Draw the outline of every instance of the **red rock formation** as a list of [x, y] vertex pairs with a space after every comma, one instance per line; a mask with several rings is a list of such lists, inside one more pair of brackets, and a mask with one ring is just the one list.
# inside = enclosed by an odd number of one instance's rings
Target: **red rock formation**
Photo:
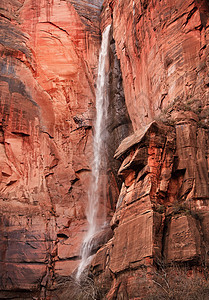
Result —
[[[97, 73], [97, 64], [100, 45], [100, 34], [99, 15], [102, 1], [62, 1], [58, 0], [50, 1], [41, 0], [35, 1], [12, 0], [0, 2], [0, 27], [0, 63], [1, 67], [0, 86], [1, 97], [0, 102], [0, 234], [0, 297], [48, 297], [60, 278], [71, 275], [78, 266], [81, 245], [87, 226], [85, 212], [88, 200], [92, 153], [92, 123], [95, 113], [95, 85]], [[115, 179], [116, 171], [112, 163], [114, 151], [129, 130], [128, 119], [121, 82], [120, 66], [112, 43], [110, 54], [111, 58], [111, 72], [110, 93], [116, 94], [111, 103], [110, 115], [115, 117], [109, 128], [110, 133], [114, 132], [109, 139], [109, 153], [108, 184], [106, 188], [107, 206], [106, 210], [109, 215], [115, 206], [119, 192], [117, 180]], [[99, 242], [92, 251], [95, 251], [111, 236], [112, 232], [104, 231], [98, 236]]]
[[118, 1], [110, 0], [104, 2], [103, 23], [108, 22], [112, 13], [113, 27], [113, 35], [116, 42], [116, 49], [119, 60], [120, 59], [124, 82], [125, 97], [128, 105], [128, 109], [135, 129], [150, 122], [166, 108], [168, 109], [174, 106], [182, 105], [182, 110], [191, 104], [191, 109], [195, 111], [202, 110], [202, 117], [206, 113], [207, 107], [207, 64], [206, 60], [208, 49], [207, 40], [208, 29], [207, 25], [208, 11], [207, 1], [184, 1], [178, 0], [170, 2], [166, 1]]
[[[112, 231], [105, 231], [95, 238], [99, 243], [92, 251], [99, 249], [92, 264], [92, 270], [97, 280], [105, 289], [107, 299], [140, 299], [146, 295], [148, 279], [152, 277], [155, 264], [164, 258], [165, 264], [180, 263], [207, 269], [209, 242], [208, 222], [209, 212], [208, 206], [209, 194], [208, 175], [209, 163], [208, 142], [209, 138], [208, 125], [209, 118], [208, 95], [208, 5], [206, 0], [187, 1], [179, 0], [171, 1], [105, 0], [101, 16], [101, 28], [112, 22], [112, 35], [110, 45], [110, 114], [108, 148], [108, 168], [107, 201], [108, 212], [116, 207], [111, 223]], [[57, 286], [71, 275], [78, 265], [80, 247], [86, 227], [85, 212], [90, 173], [92, 130], [92, 120], [94, 116], [95, 84], [98, 54], [100, 45], [99, 24], [99, 12], [102, 1], [45, 1], [3, 0], [0, 4], [0, 63], [1, 67], [0, 88], [0, 169], [0, 298], [17, 297], [27, 299], [34, 297], [50, 298]], [[117, 162], [113, 160], [113, 154], [118, 146], [115, 156], [121, 163], [118, 173], [122, 185], [118, 198]], [[120, 144], [121, 140], [131, 131], [131, 123], [135, 132]]]
[[0, 39], [1, 45], [0, 53], [1, 75], [0, 79], [1, 91], [0, 118], [0, 129], [1, 137], [0, 146], [1, 152], [0, 195], [1, 219], [0, 276], [1, 296], [6, 298], [13, 290], [16, 297], [16, 290], [28, 291], [27, 297], [41, 293], [42, 297], [46, 296], [45, 288], [51, 289], [56, 276], [70, 275], [77, 266], [79, 262], [78, 258], [84, 231], [86, 227], [85, 212], [87, 200], [87, 193], [90, 170], [91, 148], [91, 130], [94, 113], [95, 90], [94, 86], [96, 75], [97, 61], [100, 43], [99, 25], [98, 21], [99, 1], [91, 8], [94, 15], [87, 26], [83, 21], [87, 16], [81, 14], [90, 5], [87, 1], [77, 2], [76, 7], [81, 13], [80, 17], [72, 3], [68, 1], [14, 1], [1, 1], [1, 35]]
[[[205, 191], [205, 181], [198, 178], [203, 177], [205, 165], [201, 167], [195, 154], [202, 148], [201, 143], [197, 146], [193, 157], [185, 157], [183, 164], [184, 168], [177, 167], [182, 158], [178, 151], [180, 143], [182, 148], [185, 142], [189, 143], [189, 138], [183, 142], [178, 135], [178, 122], [175, 128], [166, 126], [161, 123], [152, 122], [142, 130], [137, 131], [122, 142], [117, 151], [115, 157], [120, 159], [122, 163], [118, 173], [123, 179], [123, 183], [114, 215], [110, 224], [114, 232], [113, 237], [108, 243], [99, 250], [92, 264], [92, 269], [100, 284], [107, 285], [107, 281], [112, 283], [107, 291], [107, 299], [114, 299], [118, 293], [119, 288], [123, 283], [127, 286], [121, 293], [129, 298], [136, 297], [144, 298], [142, 278], [147, 277], [147, 290], [149, 283], [148, 277], [154, 275], [154, 264], [164, 259], [164, 263], [187, 263], [201, 267], [208, 264], [207, 253], [208, 245], [206, 225], [209, 211], [206, 200]], [[196, 136], [193, 131], [192, 138], [193, 144], [197, 145], [196, 140]], [[181, 133], [187, 134], [186, 129], [182, 126]], [[132, 282], [133, 273], [139, 278]], [[180, 153], [187, 153], [191, 149], [187, 146], [185, 151]], [[188, 122], [186, 126], [192, 126]], [[202, 195], [198, 194], [201, 190]], [[197, 167], [199, 172], [195, 171]]]
[[177, 263], [199, 266], [200, 271], [203, 265], [206, 271], [208, 264], [208, 238], [207, 227], [209, 191], [208, 167], [208, 122], [209, 118], [208, 109], [207, 59], [208, 53], [208, 5], [206, 1], [141, 1], [104, 1], [102, 16], [102, 28], [106, 24], [112, 22], [116, 53], [120, 61], [126, 103], [135, 133], [124, 140], [114, 156], [122, 162], [118, 173], [123, 182], [115, 213], [111, 222], [114, 233], [113, 238], [99, 250], [92, 264], [92, 270], [95, 274], [100, 285], [106, 286], [106, 299], [116, 299], [120, 296], [126, 299], [143, 299], [148, 290], [149, 280], [143, 279], [152, 277], [155, 263], [164, 260], [164, 264]]

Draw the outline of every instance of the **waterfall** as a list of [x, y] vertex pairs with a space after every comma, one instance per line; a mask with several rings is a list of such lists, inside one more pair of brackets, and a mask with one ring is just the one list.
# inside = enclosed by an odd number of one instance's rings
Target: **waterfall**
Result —
[[88, 230], [86, 235], [84, 239], [81, 251], [81, 261], [75, 278], [79, 279], [82, 273], [86, 266], [90, 263], [92, 258], [91, 253], [94, 245], [93, 238], [97, 232], [101, 231], [101, 223], [100, 226], [97, 223], [97, 218], [99, 202], [99, 181], [101, 173], [101, 164], [105, 165], [105, 155], [103, 151], [105, 138], [106, 138], [106, 132], [107, 112], [109, 103], [108, 102], [108, 91], [107, 87], [108, 81], [107, 70], [106, 70], [108, 62], [109, 34], [111, 25], [108, 25], [103, 32], [102, 37], [101, 49], [100, 50], [98, 68], [97, 84], [96, 95], [96, 118], [94, 126], [93, 151], [92, 173], [92, 177], [91, 184], [89, 189], [88, 198], [88, 207], [87, 212]]

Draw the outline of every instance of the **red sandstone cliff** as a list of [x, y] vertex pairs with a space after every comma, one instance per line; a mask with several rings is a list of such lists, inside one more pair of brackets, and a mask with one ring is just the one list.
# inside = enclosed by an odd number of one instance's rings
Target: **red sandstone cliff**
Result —
[[99, 250], [92, 265], [92, 269], [100, 284], [106, 287], [107, 299], [118, 299], [122, 297], [126, 299], [143, 299], [148, 291], [145, 278], [152, 278], [155, 272], [154, 265], [163, 259], [165, 264], [182, 263], [205, 272], [208, 267], [208, 220], [209, 216], [208, 143], [209, 134], [208, 129], [209, 114], [208, 89], [208, 23], [209, 9], [207, 1], [120, 1], [114, 0], [104, 2], [102, 14], [102, 27], [112, 22], [116, 51], [121, 66], [125, 99], [134, 130], [134, 134], [125, 139], [116, 151], [115, 158], [122, 162], [118, 174], [123, 182], [115, 213], [111, 222], [114, 234], [111, 240]]
[[85, 1], [16, 1], [11, 0], [0, 2], [1, 13], [0, 54], [1, 73], [0, 82], [1, 87], [0, 120], [1, 148], [0, 197], [0, 259], [0, 274], [1, 298], [20, 294], [25, 299], [36, 295], [47, 296], [46, 288], [50, 289], [56, 276], [70, 275], [78, 264], [78, 258], [84, 231], [86, 227], [85, 210], [87, 199], [87, 191], [90, 170], [92, 122], [94, 116], [95, 84], [100, 38], [98, 15], [101, 7], [98, 0], [93, 5]]
[[[112, 22], [112, 36], [110, 44], [110, 116], [108, 148], [109, 161], [107, 193], [109, 210], [116, 208], [111, 222], [113, 237], [98, 251], [92, 264], [92, 270], [99, 284], [105, 287], [106, 299], [139, 299], [146, 290], [145, 278], [152, 276], [153, 265], [164, 257], [166, 264], [179, 262], [207, 270], [208, 264], [209, 237], [208, 226], [209, 215], [208, 202], [209, 195], [208, 176], [208, 120], [209, 116], [208, 97], [208, 24], [209, 8], [206, 0], [187, 1], [179, 0], [171, 1], [105, 0], [101, 16], [101, 28]], [[98, 54], [100, 45], [99, 17], [102, 1], [67, 1], [53, 0], [5, 1], [0, 2], [0, 63], [1, 67], [0, 88], [0, 140], [1, 158], [0, 171], [0, 298], [17, 297], [27, 299], [34, 297], [59, 297], [56, 291], [57, 284], [70, 276], [78, 265], [80, 247], [86, 227], [85, 213], [92, 149], [92, 122], [95, 112], [95, 84]], [[116, 172], [123, 182], [118, 199]], [[121, 140], [131, 132], [130, 119], [135, 132], [125, 139], [116, 151]], [[116, 150], [115, 157], [121, 162], [120, 169], [113, 157]]]
[[[24, 298], [39, 297], [45, 298], [50, 296], [60, 278], [68, 278], [79, 265], [81, 244], [87, 228], [86, 212], [92, 157], [92, 126], [95, 115], [95, 89], [97, 73], [98, 57], [101, 39], [99, 17], [102, 1], [64, 1], [56, 0], [20, 1], [13, 0], [0, 2], [0, 63], [1, 67], [0, 86], [0, 147], [1, 151], [0, 182], [0, 298], [14, 297]], [[105, 193], [107, 207], [100, 207], [110, 215], [116, 203], [119, 192], [116, 175], [118, 166], [113, 157], [116, 148], [129, 131], [129, 119], [126, 110], [119, 63], [115, 55], [114, 44], [110, 50], [111, 60], [111, 77], [110, 92], [115, 94], [110, 111], [113, 120], [109, 126], [110, 137], [108, 142], [111, 149], [109, 153], [108, 182]], [[101, 245], [107, 236], [100, 237]]]

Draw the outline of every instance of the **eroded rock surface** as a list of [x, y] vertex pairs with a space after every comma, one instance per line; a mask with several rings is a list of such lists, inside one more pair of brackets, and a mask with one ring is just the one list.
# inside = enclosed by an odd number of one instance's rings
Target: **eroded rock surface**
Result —
[[[32, 299], [32, 296], [49, 297], [57, 278], [71, 275], [78, 266], [81, 245], [87, 224], [85, 213], [87, 202], [92, 156], [92, 127], [95, 114], [95, 85], [97, 73], [97, 64], [100, 45], [100, 30], [99, 17], [102, 1], [14, 1], [9, 1], [1, 1], [0, 6], [1, 11], [0, 22], [1, 29], [0, 38], [0, 63], [1, 67], [0, 88], [1, 97], [0, 102], [0, 232], [1, 239], [0, 254], [0, 281], [1, 297], [6, 298], [14, 296]], [[108, 196], [108, 213], [114, 208], [118, 193], [118, 185], [110, 168], [110, 185], [106, 192], [114, 196]], [[113, 152], [125, 135], [122, 134], [113, 148]], [[105, 241], [101, 236], [101, 243]]]
[[[207, 256], [208, 248], [206, 224], [207, 217], [209, 212], [205, 187], [208, 187], [208, 178], [204, 176], [207, 165], [200, 163], [197, 155], [204, 147], [204, 143], [197, 142], [199, 136], [197, 132], [206, 133], [204, 129], [198, 128], [193, 115], [184, 114], [184, 124], [181, 128], [181, 132], [179, 136], [179, 127], [182, 121], [178, 119], [176, 126], [166, 126], [161, 122], [154, 121], [125, 139], [116, 151], [115, 157], [121, 160], [122, 164], [118, 172], [123, 181], [115, 212], [111, 222], [113, 237], [108, 243], [99, 250], [92, 264], [92, 269], [99, 283], [107, 287], [109, 281], [111, 283], [106, 291], [107, 299], [114, 299], [120, 294], [127, 295], [127, 299], [134, 297], [144, 298], [143, 289], [145, 284], [148, 292], [149, 278], [155, 274], [155, 263], [173, 264], [178, 263], [199, 266], [200, 270], [203, 266], [207, 269], [208, 260]], [[122, 284], [126, 286], [125, 290], [118, 293]], [[187, 135], [187, 139], [183, 140], [181, 135]], [[132, 281], [133, 276], [137, 277], [137, 281]], [[185, 155], [183, 162], [181, 161], [183, 153]], [[138, 289], [136, 286], [138, 281]]]
[[112, 22], [110, 45], [110, 69], [109, 91], [110, 98], [107, 148], [108, 160], [108, 177], [100, 179], [106, 183], [104, 187], [107, 200], [107, 211], [111, 226], [95, 237], [96, 242], [93, 252], [97, 251], [91, 268], [100, 286], [104, 287], [107, 299], [143, 299], [147, 292], [147, 283], [153, 274], [155, 264], [163, 260], [166, 265], [178, 263], [206, 271], [208, 266], [209, 236], [208, 224], [209, 212], [208, 206], [209, 194], [208, 174], [209, 166], [208, 143], [209, 139], [208, 66], [208, 4], [206, 0], [189, 1], [177, 0], [173, 1], [105, 0], [99, 21], [100, 10], [103, 1], [45, 1], [3, 0], [0, 4], [0, 64], [1, 68], [0, 87], [0, 249], [0, 298], [21, 298], [25, 299], [59, 297], [55, 288], [75, 271], [78, 265], [81, 244], [87, 225], [85, 213], [91, 168], [92, 144], [92, 127], [95, 114], [95, 88], [98, 56], [100, 45], [100, 30]]
[[[135, 130], [139, 129], [150, 122], [163, 111], [182, 108], [182, 110], [192, 109], [195, 112], [200, 112], [201, 117], [205, 118], [205, 114], [208, 114], [208, 96], [207, 76], [208, 64], [207, 60], [208, 52], [208, 4], [206, 0], [194, 1], [188, 1], [176, 0], [171, 2], [165, 1], [133, 1], [125, 0], [121, 1], [113, 0], [106, 0], [103, 5], [102, 18], [102, 26], [113, 21], [113, 35], [116, 42], [116, 52], [120, 60], [123, 77], [125, 97], [129, 113]], [[207, 116], [205, 122], [208, 123]]]
[[155, 265], [162, 261], [166, 265], [179, 264], [206, 270], [208, 266], [208, 245], [207, 224], [209, 195], [208, 160], [208, 87], [207, 83], [208, 63], [208, 1], [143, 1], [104, 1], [102, 13], [102, 27], [112, 23], [117, 55], [121, 66], [125, 98], [134, 132], [121, 143], [115, 154], [115, 158], [120, 160], [121, 164], [118, 174], [123, 183], [111, 224], [113, 231], [113, 238], [103, 247], [98, 252], [92, 265], [92, 269], [99, 283], [106, 288], [106, 299], [135, 299], [144, 299], [148, 285], [146, 286], [155, 271]]

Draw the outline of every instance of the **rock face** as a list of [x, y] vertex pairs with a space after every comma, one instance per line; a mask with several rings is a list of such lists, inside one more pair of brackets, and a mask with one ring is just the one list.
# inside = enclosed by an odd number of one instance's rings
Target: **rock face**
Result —
[[[107, 299], [117, 299], [119, 294], [130, 299], [137, 297], [144, 300], [143, 287], [147, 281], [146, 292], [148, 285], [148, 278], [154, 274], [154, 264], [162, 261], [166, 264], [178, 263], [197, 266], [207, 268], [208, 264], [208, 241], [206, 225], [209, 212], [205, 190], [208, 185], [203, 178], [204, 170], [207, 166], [199, 164], [197, 154], [203, 146], [198, 140], [197, 130], [203, 131], [194, 126], [193, 131], [188, 130], [194, 125], [194, 120], [188, 118], [186, 122], [180, 131], [187, 135], [186, 143], [190, 144], [192, 149], [196, 145], [195, 151], [187, 155], [187, 150], [190, 150], [189, 146], [183, 147], [183, 140], [178, 136], [179, 122], [175, 127], [167, 126], [160, 122], [154, 121], [125, 139], [116, 151], [115, 157], [121, 160], [122, 164], [118, 172], [123, 181], [115, 212], [111, 222], [111, 226], [113, 230], [113, 238], [99, 250], [92, 264], [92, 271], [96, 276], [99, 284], [107, 287], [109, 282], [113, 283], [106, 289]], [[186, 156], [181, 165], [181, 156], [182, 152]], [[125, 290], [119, 290], [125, 284]], [[184, 123], [186, 120], [186, 114], [184, 114]], [[180, 151], [184, 147], [185, 151]], [[136, 279], [132, 280], [134, 275]]]
[[92, 264], [92, 270], [100, 284], [104, 287], [107, 299], [144, 299], [148, 290], [148, 283], [155, 271], [155, 265], [162, 261], [166, 265], [178, 263], [191, 267], [195, 265], [200, 270], [208, 270], [208, 236], [207, 229], [209, 209], [208, 146], [209, 133], [208, 128], [208, 86], [207, 82], [208, 64], [208, 1], [142, 1], [104, 1], [101, 27], [112, 22], [114, 41], [122, 72], [125, 99], [133, 127], [134, 133], [122, 141], [114, 156], [122, 163], [117, 174], [123, 181], [111, 226], [113, 230], [113, 238], [99, 250]]
[[[44, 1], [15, 1], [0, 1], [1, 12], [0, 19], [0, 63], [1, 67], [0, 88], [1, 97], [0, 102], [0, 234], [0, 298], [21, 297], [25, 299], [35, 297], [49, 297], [59, 277], [70, 276], [78, 266], [81, 245], [87, 224], [85, 215], [91, 167], [92, 145], [92, 128], [95, 111], [95, 87], [100, 40], [99, 17], [102, 1]], [[114, 173], [110, 167], [109, 174], [107, 213], [108, 215], [114, 207], [119, 192]], [[121, 77], [118, 69], [112, 67], [112, 75], [118, 83], [118, 91], [122, 94]], [[112, 154], [125, 136], [118, 128], [116, 145], [112, 145]], [[116, 124], [114, 128], [109, 128], [111, 132], [120, 125]], [[121, 99], [125, 107], [124, 95]]]
[[[1, 261], [0, 274], [1, 297], [12, 297], [13, 293], [16, 297], [29, 298], [36, 296], [47, 297], [46, 289], [51, 290], [56, 276], [70, 275], [78, 265], [80, 247], [82, 240], [83, 232], [86, 228], [85, 213], [87, 198], [87, 189], [90, 170], [91, 142], [91, 131], [95, 96], [94, 85], [96, 74], [97, 60], [100, 42], [98, 17], [93, 20], [88, 30], [70, 1], [58, 1], [49, 2], [43, 1], [1, 1], [1, 60], [1, 103], [0, 107], [1, 137], [1, 179], [0, 183], [1, 195], [1, 242], [0, 253]], [[98, 2], [94, 5], [99, 10]], [[80, 7], [84, 5], [81, 0]], [[97, 12], [95, 7], [95, 16]]]
[[189, 108], [196, 112], [201, 111], [201, 116], [204, 117], [208, 108], [207, 107], [207, 67], [208, 43], [207, 39], [208, 33], [208, 2], [203, 0], [197, 1], [188, 1], [176, 0], [171, 3], [167, 1], [134, 1], [126, 0], [120, 1], [114, 0], [104, 1], [104, 9], [102, 15], [103, 19], [102, 26], [111, 21], [111, 15], [113, 22], [113, 35], [116, 42], [116, 52], [120, 60], [124, 83], [124, 89], [126, 101], [129, 113], [135, 130], [139, 129], [142, 125], [146, 125], [164, 110], [171, 110], [175, 107], [179, 109], [185, 110]]
[[143, 299], [147, 291], [147, 283], [152, 276], [157, 262], [163, 260], [165, 264], [179, 263], [206, 270], [209, 263], [209, 210], [208, 206], [209, 194], [208, 174], [209, 160], [208, 46], [208, 4], [206, 0], [187, 1], [179, 0], [171, 1], [107, 0], [103, 1], [43, 0], [2, 0], [0, 4], [0, 64], [1, 68], [0, 85], [0, 290], [0, 298], [33, 299], [56, 299], [60, 297], [57, 288], [75, 272], [79, 262], [80, 248], [87, 226], [85, 213], [91, 172], [93, 121], [95, 114], [95, 88], [100, 40], [100, 31], [108, 24], [112, 23], [110, 44], [109, 89], [110, 100], [107, 148], [108, 162], [108, 183], [104, 188], [107, 201], [106, 208], [111, 227], [94, 237], [95, 245], [93, 252], [97, 252], [92, 263], [91, 269], [97, 281], [105, 290], [105, 299]]

